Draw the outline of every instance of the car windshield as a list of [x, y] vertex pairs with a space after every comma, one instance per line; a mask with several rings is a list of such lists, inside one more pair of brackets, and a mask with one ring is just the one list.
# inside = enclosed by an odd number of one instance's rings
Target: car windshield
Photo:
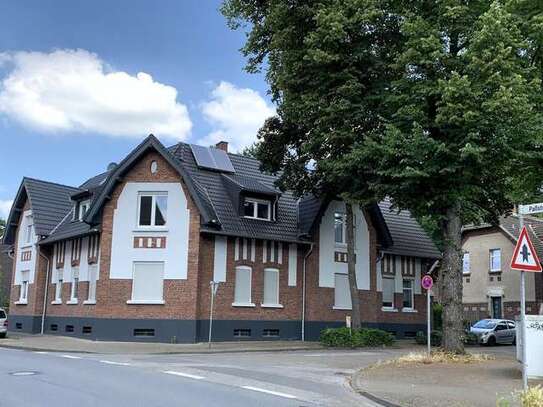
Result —
[[493, 329], [496, 325], [496, 323], [492, 321], [488, 320], [481, 320], [474, 325], [474, 328], [489, 329]]

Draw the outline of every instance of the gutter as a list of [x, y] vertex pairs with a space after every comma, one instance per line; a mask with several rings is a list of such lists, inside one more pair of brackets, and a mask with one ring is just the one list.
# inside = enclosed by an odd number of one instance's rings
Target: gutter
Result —
[[306, 298], [306, 263], [308, 258], [311, 254], [313, 250], [314, 243], [310, 243], [310, 247], [303, 260], [303, 269], [302, 274], [303, 272], [302, 291], [302, 301], [301, 336], [301, 340], [305, 342], [305, 320]]
[[46, 260], [46, 275], [45, 286], [43, 306], [41, 321], [41, 330], [40, 332], [42, 336], [44, 333], [44, 328], [46, 312], [47, 303], [48, 295], [49, 275], [50, 267], [50, 262], [49, 258], [44, 255], [41, 251], [41, 247], [37, 245], [38, 255], [40, 256]]

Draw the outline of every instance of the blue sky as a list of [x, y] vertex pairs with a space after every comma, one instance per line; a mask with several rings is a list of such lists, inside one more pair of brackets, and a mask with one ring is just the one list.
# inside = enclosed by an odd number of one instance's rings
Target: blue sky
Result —
[[207, 145], [224, 138], [237, 150], [250, 143], [263, 120], [274, 113], [273, 107], [266, 93], [267, 87], [262, 75], [251, 75], [242, 71], [245, 61], [239, 50], [244, 41], [245, 33], [231, 31], [219, 11], [220, 0], [95, 0], [91, 1], [55, 0], [4, 0], [0, 6], [0, 136], [2, 151], [0, 162], [0, 217], [5, 216], [22, 177], [28, 176], [77, 186], [87, 178], [102, 171], [109, 162], [121, 159], [151, 131], [169, 146], [179, 140]]

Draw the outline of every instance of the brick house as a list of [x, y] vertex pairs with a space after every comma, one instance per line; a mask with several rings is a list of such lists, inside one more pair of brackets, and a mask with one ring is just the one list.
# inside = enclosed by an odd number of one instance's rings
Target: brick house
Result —
[[[338, 200], [323, 201], [314, 197], [296, 198], [290, 191], [282, 192], [274, 187], [275, 177], [261, 173], [258, 160], [227, 152], [227, 142], [212, 148], [180, 143], [166, 149], [152, 134], [118, 164], [110, 164], [107, 171], [88, 180], [76, 188], [27, 178], [23, 179], [8, 220], [4, 243], [12, 245], [15, 255], [11, 293], [10, 329], [28, 332], [41, 332], [109, 340], [192, 342], [206, 340], [209, 323], [211, 281], [219, 282], [214, 309], [213, 340], [317, 339], [322, 328], [343, 326], [351, 308], [347, 277], [344, 204]], [[389, 201], [356, 209], [356, 270], [364, 325], [388, 330], [400, 337], [408, 336], [425, 327], [425, 299], [420, 288], [420, 276], [440, 255], [431, 241], [408, 212], [391, 211]]]
[[[463, 265], [463, 299], [465, 319], [473, 322], [485, 318], [504, 318], [513, 319], [520, 314], [520, 272], [510, 269], [509, 265], [520, 231], [519, 217], [515, 215], [502, 217], [498, 225], [485, 224], [467, 226], [463, 228], [462, 248], [464, 252]], [[528, 273], [526, 275], [526, 314], [538, 314], [543, 304], [543, 273]], [[543, 259], [543, 244], [541, 240], [543, 233], [543, 220], [532, 217], [525, 217], [525, 223], [532, 242], [540, 260]]]

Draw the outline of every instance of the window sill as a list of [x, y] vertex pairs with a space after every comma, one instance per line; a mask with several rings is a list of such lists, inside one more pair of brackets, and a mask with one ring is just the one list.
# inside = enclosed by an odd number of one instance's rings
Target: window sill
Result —
[[402, 312], [409, 313], [417, 313], [419, 312], [415, 309], [411, 308], [402, 308]]
[[26, 243], [20, 247], [20, 250], [29, 249], [31, 249], [33, 245], [32, 243]]
[[70, 305], [77, 305], [78, 303], [78, 299], [72, 299], [70, 300], [65, 304]]
[[335, 310], [347, 310], [351, 311], [352, 309], [352, 307], [347, 307], [337, 306], [333, 306], [332, 309]]
[[233, 305], [231, 306], [236, 307], [255, 307], [257, 306], [253, 303], [237, 303], [235, 302], [231, 304]]
[[170, 231], [166, 228], [158, 227], [140, 227], [135, 229], [131, 232], [136, 233], [143, 233], [147, 232], [156, 233], [167, 233]]
[[281, 304], [261, 304], [261, 307], [264, 308], [283, 308], [285, 307]]
[[166, 301], [162, 300], [128, 300], [126, 303], [130, 305], [164, 305]]
[[498, 274], [502, 272], [501, 268], [500, 270], [489, 270], [489, 274]]
[[96, 301], [94, 300], [85, 300], [83, 303], [83, 305], [96, 305]]
[[17, 301], [13, 304], [18, 305], [27, 305], [28, 303], [28, 301], [26, 300], [21, 300]]
[[254, 217], [248, 216], [243, 216], [243, 218], [248, 219], [260, 221], [271, 222], [273, 221], [271, 219], [261, 218]]
[[399, 309], [388, 307], [383, 307], [380, 309], [384, 312], [396, 312], [397, 314], [398, 310]]
[[62, 304], [62, 300], [55, 300], [50, 303], [53, 305], [60, 305]]

